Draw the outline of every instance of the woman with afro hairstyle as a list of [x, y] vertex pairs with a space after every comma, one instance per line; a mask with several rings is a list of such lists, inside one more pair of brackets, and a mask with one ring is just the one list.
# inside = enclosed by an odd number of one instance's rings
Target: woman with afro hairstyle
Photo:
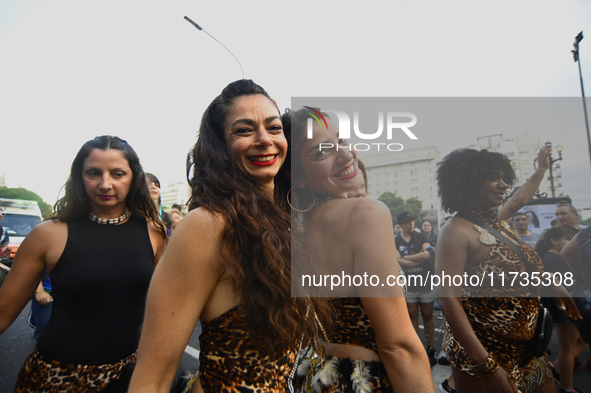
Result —
[[[544, 268], [537, 254], [501, 223], [498, 212], [492, 209], [503, 205], [505, 194], [516, 178], [508, 157], [499, 153], [469, 149], [458, 149], [444, 157], [437, 171], [438, 187], [443, 209], [449, 213], [459, 212], [440, 230], [435, 270], [437, 275], [488, 277], [482, 286], [471, 286], [465, 282], [459, 285], [445, 284], [439, 287], [439, 302], [447, 320], [445, 350], [452, 367], [456, 390], [460, 392], [538, 392], [555, 392], [550, 363], [546, 355], [536, 358], [527, 345], [534, 337], [540, 312], [538, 287], [501, 284], [501, 274], [528, 272], [528, 267], [539, 274]], [[576, 319], [579, 315], [564, 287], [554, 288], [553, 296], [564, 296], [568, 314]], [[517, 246], [526, 258], [525, 262], [506, 244], [487, 231], [488, 225]], [[488, 279], [491, 272], [494, 279]]]

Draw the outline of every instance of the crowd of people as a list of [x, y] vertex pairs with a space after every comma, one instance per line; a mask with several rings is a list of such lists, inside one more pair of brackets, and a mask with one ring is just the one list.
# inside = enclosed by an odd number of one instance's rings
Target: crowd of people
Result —
[[[591, 297], [590, 230], [577, 227], [578, 212], [571, 204], [558, 204], [555, 226], [538, 235], [529, 229], [533, 219], [520, 210], [531, 200], [549, 166], [549, 147], [540, 149], [537, 172], [505, 202], [505, 194], [516, 178], [509, 160], [503, 154], [469, 149], [455, 150], [443, 159], [436, 174], [443, 209], [452, 215], [440, 223], [421, 221], [410, 211], [399, 212], [394, 223], [389, 209], [381, 202], [367, 198], [368, 177], [364, 166], [346, 140], [340, 139], [336, 123], [317, 107], [282, 113], [267, 91], [248, 79], [229, 84], [204, 112], [196, 142], [188, 155], [186, 172], [191, 194], [186, 215], [183, 206], [162, 207], [159, 178], [143, 171], [136, 153], [126, 141], [116, 136], [100, 136], [84, 144], [73, 161], [64, 196], [55, 205], [52, 217], [32, 230], [19, 248], [10, 272], [0, 288], [0, 335], [9, 327], [32, 298], [37, 347], [24, 364], [16, 382], [16, 392], [324, 392], [435, 392], [430, 367], [437, 363], [451, 366], [451, 375], [439, 387], [442, 392], [555, 392], [555, 375], [560, 375], [562, 391], [572, 391], [573, 359], [588, 347], [591, 337]], [[349, 279], [367, 272], [394, 279], [449, 275], [491, 276], [490, 286], [442, 285], [435, 288], [414, 282], [384, 287], [357, 284]], [[513, 273], [532, 277], [546, 273], [577, 277], [571, 293], [555, 280], [543, 287], [534, 284], [507, 287], [500, 279]], [[198, 320], [202, 325], [198, 374], [179, 374], [177, 366]], [[343, 284], [335, 288], [293, 287], [304, 274], [323, 276], [334, 271], [342, 272]], [[434, 309], [437, 300], [446, 320], [445, 356], [436, 359]], [[546, 352], [549, 316], [554, 319], [561, 351], [553, 365]], [[419, 314], [423, 320], [426, 348], [419, 337]], [[310, 119], [324, 118], [326, 127]], [[334, 147], [318, 149], [323, 142]], [[513, 229], [504, 221], [512, 218]]]

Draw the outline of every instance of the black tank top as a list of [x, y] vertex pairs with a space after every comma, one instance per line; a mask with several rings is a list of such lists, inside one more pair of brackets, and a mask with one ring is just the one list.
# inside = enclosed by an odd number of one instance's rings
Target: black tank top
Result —
[[153, 271], [154, 255], [145, 218], [132, 216], [126, 223], [119, 225], [102, 225], [87, 219], [68, 222], [68, 239], [63, 253], [51, 272], [53, 304], [51, 316], [38, 341], [38, 348], [41, 354], [51, 359], [72, 363], [89, 364], [99, 364], [112, 363], [128, 355], [136, 350], [139, 342], [140, 328], [143, 321], [146, 296]]

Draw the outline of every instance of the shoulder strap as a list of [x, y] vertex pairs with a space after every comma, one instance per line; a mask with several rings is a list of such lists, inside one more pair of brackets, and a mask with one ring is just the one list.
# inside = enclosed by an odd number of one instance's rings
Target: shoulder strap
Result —
[[522, 261], [529, 274], [532, 274], [533, 268], [529, 261], [523, 253], [516, 244], [512, 242], [505, 236], [485, 222], [464, 212], [457, 212], [456, 215], [457, 216], [473, 223], [485, 229], [499, 240], [506, 244]]

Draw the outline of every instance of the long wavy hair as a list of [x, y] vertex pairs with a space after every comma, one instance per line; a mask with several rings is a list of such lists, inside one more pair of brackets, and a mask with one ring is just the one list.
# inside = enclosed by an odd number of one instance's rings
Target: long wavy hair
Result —
[[[240, 169], [233, 157], [224, 137], [226, 131], [224, 125], [235, 101], [239, 97], [251, 95], [263, 95], [274, 102], [263, 88], [250, 80], [239, 80], [228, 85], [206, 110], [202, 118], [197, 141], [187, 157], [187, 175], [192, 194], [188, 203], [190, 209], [203, 208], [224, 218], [225, 225], [221, 236], [220, 259], [224, 269], [231, 279], [235, 290], [240, 296], [240, 309], [246, 316], [246, 329], [262, 355], [278, 353], [292, 344], [303, 333], [314, 334], [313, 319], [306, 317], [308, 305], [305, 298], [291, 298], [291, 264], [290, 217], [281, 200], [273, 201], [258, 182]], [[276, 190], [276, 197], [284, 191]]]
[[143, 169], [136, 153], [128, 143], [116, 136], [104, 135], [95, 138], [85, 143], [78, 152], [71, 166], [70, 174], [64, 186], [65, 195], [56, 202], [51, 219], [63, 222], [87, 218], [91, 211], [91, 201], [86, 191], [82, 175], [84, 162], [94, 149], [106, 150], [110, 149], [119, 150], [127, 161], [132, 172], [133, 177], [129, 192], [126, 199], [126, 206], [132, 214], [152, 220], [166, 238], [166, 232], [159, 218], [147, 186]]

